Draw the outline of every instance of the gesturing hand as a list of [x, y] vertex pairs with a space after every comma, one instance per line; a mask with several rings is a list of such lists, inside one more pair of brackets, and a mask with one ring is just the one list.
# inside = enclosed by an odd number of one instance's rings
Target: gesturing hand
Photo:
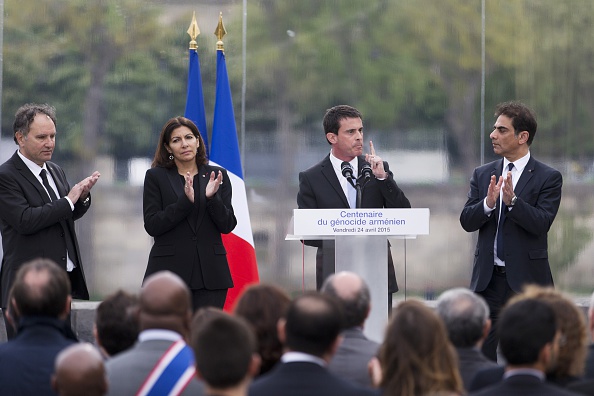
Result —
[[218, 171], [218, 174], [215, 179], [215, 173], [216, 172], [212, 171], [207, 185], [206, 188], [206, 198], [209, 199], [213, 197], [215, 195], [219, 188], [222, 183], [223, 185], [223, 176], [222, 172]]
[[190, 173], [188, 171], [184, 177], [185, 178], [184, 191], [185, 194], [192, 203], [194, 203], [194, 193], [193, 182], [193, 178]]
[[370, 154], [365, 154], [365, 161], [369, 162], [373, 173], [376, 178], [385, 179], [387, 176], [385, 171], [383, 162], [382, 158], [377, 155], [376, 154], [373, 143], [374, 142], [370, 141]]

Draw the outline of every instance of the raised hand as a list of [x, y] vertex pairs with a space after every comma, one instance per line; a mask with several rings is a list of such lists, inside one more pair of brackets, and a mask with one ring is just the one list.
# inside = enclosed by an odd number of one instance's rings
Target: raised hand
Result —
[[216, 172], [212, 171], [207, 185], [205, 194], [207, 199], [211, 198], [215, 195], [219, 188], [222, 183], [223, 185], [223, 176], [222, 172], [218, 171], [218, 176], [217, 174], [215, 178], [215, 173]]
[[369, 162], [371, 166], [372, 171], [376, 178], [385, 179], [387, 176], [386, 172], [385, 172], [382, 158], [377, 155], [376, 154], [373, 143], [374, 142], [370, 141], [370, 154], [365, 154], [365, 161]]
[[193, 182], [193, 178], [190, 173], [188, 171], [184, 177], [185, 178], [184, 191], [185, 194], [192, 203], [194, 203], [194, 193]]

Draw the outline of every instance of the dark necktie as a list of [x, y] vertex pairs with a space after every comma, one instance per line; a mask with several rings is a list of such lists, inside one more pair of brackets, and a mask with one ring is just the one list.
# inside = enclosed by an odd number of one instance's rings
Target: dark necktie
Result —
[[[71, 260], [75, 266], [77, 265], [75, 260], [76, 256], [76, 250], [73, 241], [72, 235], [68, 226], [65, 221], [61, 220], [60, 223], [64, 231], [64, 234], [66, 241], [68, 256]], [[55, 190], [51, 187], [48, 181], [46, 169], [42, 169], [40, 173], [42, 180], [44, 186], [48, 192], [51, 200], [54, 201], [58, 200]]]
[[47, 191], [50, 197], [51, 201], [56, 201], [58, 198], [55, 192], [48, 182], [47, 173], [45, 169], [42, 169], [40, 173], [41, 179], [42, 177], [43, 184]]
[[[502, 199], [498, 228], [497, 237], [497, 256], [500, 260], [505, 261], [503, 238], [503, 225], [505, 221], [506, 217], [507, 208], [505, 204]], [[514, 164], [509, 162], [507, 170], [501, 177], [507, 177], [507, 172], [512, 171]]]

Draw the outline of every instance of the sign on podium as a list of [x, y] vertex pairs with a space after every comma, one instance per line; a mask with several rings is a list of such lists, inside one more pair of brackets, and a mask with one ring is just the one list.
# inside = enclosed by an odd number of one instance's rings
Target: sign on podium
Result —
[[382, 341], [388, 318], [388, 289], [387, 268], [388, 256], [387, 237], [404, 238], [414, 238], [418, 235], [429, 235], [429, 208], [397, 209], [379, 208], [377, 209], [295, 209], [293, 217], [293, 234], [287, 235], [286, 240], [321, 240], [330, 239], [335, 241], [335, 272], [350, 271], [359, 274], [369, 286], [371, 297], [371, 311], [365, 325], [364, 332], [367, 337], [378, 342]]

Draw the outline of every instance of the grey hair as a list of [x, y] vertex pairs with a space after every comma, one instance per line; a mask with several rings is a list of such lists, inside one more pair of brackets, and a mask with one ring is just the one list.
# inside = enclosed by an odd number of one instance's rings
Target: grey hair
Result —
[[453, 288], [442, 293], [437, 301], [436, 311], [443, 320], [448, 332], [451, 342], [457, 347], [472, 347], [481, 339], [483, 332], [483, 328], [489, 317], [490, 311], [488, 306], [483, 298], [466, 288]]

